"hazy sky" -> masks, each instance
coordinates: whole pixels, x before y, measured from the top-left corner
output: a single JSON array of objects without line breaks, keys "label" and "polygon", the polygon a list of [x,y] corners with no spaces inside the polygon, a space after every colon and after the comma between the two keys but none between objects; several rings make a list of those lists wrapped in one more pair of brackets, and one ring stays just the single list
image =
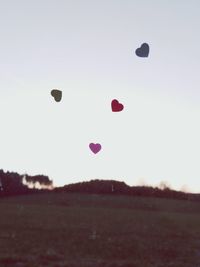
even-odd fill
[{"label": "hazy sky", "polygon": [[[154,185],[164,180],[178,190],[185,184],[192,192],[200,192],[200,32],[200,2],[192,0],[156,0],[103,0],[99,1],[89,0],[33,0],[0,0],[0,124],[0,168],[21,173],[49,175],[56,185],[92,179],[111,179],[122,180],[132,186],[141,182]],[[149,58],[140,58],[135,55],[135,49],[146,41],[150,46]],[[112,99],[118,99],[124,106],[124,111],[117,113],[111,112],[110,104]],[[62,102],[56,103],[49,93],[54,87],[63,91]],[[88,146],[90,142],[102,144],[102,150],[96,155],[91,152]]]}]

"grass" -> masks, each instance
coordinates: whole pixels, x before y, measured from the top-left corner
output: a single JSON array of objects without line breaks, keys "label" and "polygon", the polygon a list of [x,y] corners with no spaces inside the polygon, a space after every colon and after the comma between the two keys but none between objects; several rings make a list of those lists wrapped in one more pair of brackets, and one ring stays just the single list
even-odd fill
[{"label": "grass", "polygon": [[91,195],[56,193],[22,196],[0,199],[0,267],[41,267],[45,266],[52,267],[141,267],[200,267],[200,203],[183,200],[176,200],[122,196]]}]

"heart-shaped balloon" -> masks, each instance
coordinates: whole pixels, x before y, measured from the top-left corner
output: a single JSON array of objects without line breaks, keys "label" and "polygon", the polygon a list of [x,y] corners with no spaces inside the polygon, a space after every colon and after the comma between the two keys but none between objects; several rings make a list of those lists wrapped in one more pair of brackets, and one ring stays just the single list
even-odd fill
[{"label": "heart-shaped balloon", "polygon": [[61,91],[57,89],[53,89],[51,92],[51,95],[55,98],[53,99],[57,102],[60,102],[62,97],[62,91]]},{"label": "heart-shaped balloon", "polygon": [[150,48],[149,49],[149,45],[147,43],[143,43],[140,48],[137,48],[135,52],[138,57],[148,57]]},{"label": "heart-shaped balloon", "polygon": [[111,105],[112,111],[115,112],[119,112],[123,110],[124,108],[123,104],[119,103],[119,101],[115,99],[113,101],[112,99]]},{"label": "heart-shaped balloon", "polygon": [[94,143],[90,143],[89,146],[90,150],[95,154],[97,154],[101,149],[101,145],[97,143],[96,144]]}]

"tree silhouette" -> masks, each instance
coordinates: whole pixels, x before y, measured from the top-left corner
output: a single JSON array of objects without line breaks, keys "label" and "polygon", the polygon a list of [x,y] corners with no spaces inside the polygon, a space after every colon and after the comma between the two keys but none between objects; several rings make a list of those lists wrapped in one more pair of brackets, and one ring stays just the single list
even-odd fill
[{"label": "tree silhouette", "polygon": [[36,182],[40,184],[42,189],[42,185],[51,186],[53,185],[53,183],[49,178],[48,176],[41,175],[31,176],[25,175],[27,183],[25,185],[23,179],[24,179],[24,175],[21,175],[15,172],[4,172],[1,168],[0,170],[0,195],[14,195],[27,193],[34,192],[36,191],[33,189],[31,190],[28,185],[30,181],[31,182],[36,183]]}]

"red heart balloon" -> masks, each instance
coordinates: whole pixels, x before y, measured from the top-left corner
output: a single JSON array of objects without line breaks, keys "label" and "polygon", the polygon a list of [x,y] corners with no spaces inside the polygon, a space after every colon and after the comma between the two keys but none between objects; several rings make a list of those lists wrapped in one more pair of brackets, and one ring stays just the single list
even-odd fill
[{"label": "red heart balloon", "polygon": [[115,99],[113,101],[112,99],[111,105],[113,113],[114,112],[118,112],[123,110],[124,108],[123,104],[119,103],[119,101]]}]

